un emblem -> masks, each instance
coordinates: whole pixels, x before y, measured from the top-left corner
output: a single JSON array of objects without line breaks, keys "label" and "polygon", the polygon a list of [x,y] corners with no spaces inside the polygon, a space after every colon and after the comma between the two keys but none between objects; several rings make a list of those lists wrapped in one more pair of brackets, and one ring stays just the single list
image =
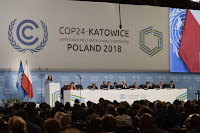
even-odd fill
[{"label": "un emblem", "polygon": [[[157,30],[153,29],[153,26],[146,28],[140,31],[140,49],[152,57],[153,56],[163,49],[163,33]],[[147,43],[147,39],[146,39],[149,35],[153,35],[153,37],[157,38],[157,43],[154,47],[150,48],[150,44]]]},{"label": "un emblem", "polygon": [[18,74],[17,79],[17,81],[20,85],[22,80],[23,74],[23,72],[22,72]]},{"label": "un emblem", "polygon": [[[39,39],[39,38],[32,35],[31,36],[32,31],[36,30],[40,28],[38,24],[32,20],[24,20],[19,23],[16,28],[16,35],[17,41],[15,40],[13,36],[14,32],[13,31],[15,24],[17,20],[18,19],[12,20],[9,26],[8,33],[8,37],[9,41],[13,48],[17,50],[18,52],[22,52],[25,53],[26,51],[30,51],[31,53],[38,52],[43,49],[46,44],[47,44],[48,38],[48,30],[46,24],[42,21],[40,19],[40,23],[43,31],[43,37],[40,42]],[[28,32],[29,30],[29,34]],[[35,36],[37,36],[36,34]]]},{"label": "un emblem", "polygon": [[183,29],[185,20],[186,14],[187,9],[170,9],[170,44],[173,45],[173,53],[175,53],[178,58],[180,58],[179,55],[179,50],[182,34]]},{"label": "un emblem", "polygon": [[126,97],[126,95],[124,94],[120,94],[120,99],[125,99]]}]

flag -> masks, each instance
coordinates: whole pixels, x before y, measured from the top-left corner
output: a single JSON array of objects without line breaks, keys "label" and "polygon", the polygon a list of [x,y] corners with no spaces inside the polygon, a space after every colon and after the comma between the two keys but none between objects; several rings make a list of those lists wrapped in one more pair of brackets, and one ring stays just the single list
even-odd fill
[{"label": "flag", "polygon": [[21,59],[20,61],[19,72],[18,73],[16,87],[18,91],[22,98],[23,98],[27,96],[27,94],[24,89],[23,89],[21,85],[22,79],[24,72],[23,67]]},{"label": "flag", "polygon": [[26,60],[26,64],[24,69],[24,73],[22,78],[22,82],[21,85],[31,100],[33,97],[33,93],[32,82],[30,72],[27,61]]},{"label": "flag", "polygon": [[184,25],[187,11],[187,9],[184,9],[170,8],[170,72],[190,72],[189,70],[181,58],[180,59],[179,52],[180,45],[183,29]]},{"label": "flag", "polygon": [[200,72],[200,64],[199,66],[200,60],[199,62],[200,58],[199,59],[200,55],[200,11],[194,10],[187,10],[187,12],[184,26],[183,30],[182,37],[180,45],[179,54],[185,64],[188,68],[190,72]]}]

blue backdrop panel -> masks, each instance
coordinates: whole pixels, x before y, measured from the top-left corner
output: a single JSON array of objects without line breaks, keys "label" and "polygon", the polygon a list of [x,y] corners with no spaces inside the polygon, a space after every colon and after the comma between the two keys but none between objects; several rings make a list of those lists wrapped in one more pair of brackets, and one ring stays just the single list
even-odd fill
[{"label": "blue backdrop panel", "polygon": [[[111,81],[112,85],[115,81],[119,84],[122,84],[122,80],[126,80],[128,85],[132,85],[133,83],[137,83],[138,85],[143,84],[148,81],[149,81],[151,85],[154,81],[157,85],[161,81],[165,82],[163,83],[168,83],[172,80],[173,80],[176,87],[177,88],[187,88],[188,90],[188,99],[195,99],[196,97],[195,93],[198,89],[199,91],[200,81],[200,74],[182,73],[116,73],[90,72],[39,72],[35,71],[31,73],[33,85],[34,98],[30,100],[27,96],[22,100],[27,102],[27,98],[30,101],[37,102],[35,103],[40,103],[41,99],[41,80],[39,76],[42,73],[46,75],[43,79],[42,85],[43,87],[42,96],[42,100],[43,102],[45,97],[44,94],[44,83],[48,75],[51,74],[53,77],[54,82],[60,83],[62,87],[63,86],[65,82],[66,83],[70,84],[70,82],[74,81],[76,85],[80,83],[80,81],[76,74],[80,74],[82,78],[82,84],[84,88],[86,88],[93,83],[91,82],[96,82],[97,86],[99,87],[102,83],[104,81]],[[21,97],[18,92],[16,87],[17,75],[18,71],[1,71],[0,74],[0,103],[2,103],[2,99],[21,99]]]}]

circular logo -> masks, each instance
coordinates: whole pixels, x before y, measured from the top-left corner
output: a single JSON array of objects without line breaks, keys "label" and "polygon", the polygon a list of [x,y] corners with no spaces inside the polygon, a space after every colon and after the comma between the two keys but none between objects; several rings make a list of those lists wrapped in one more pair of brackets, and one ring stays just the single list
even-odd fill
[{"label": "circular logo", "polygon": [[120,99],[125,99],[126,97],[126,95],[124,94],[120,94]]},{"label": "circular logo", "polygon": [[145,93],[144,95],[143,93],[141,96],[142,99],[145,99],[146,97]]},{"label": "circular logo", "polygon": [[[9,26],[8,33],[8,37],[9,41],[13,48],[17,50],[19,52],[21,52],[26,53],[24,52],[29,51],[33,53],[36,52],[38,52],[43,49],[46,44],[47,44],[48,38],[48,30],[46,24],[42,21],[40,19],[40,23],[43,30],[43,39],[42,37],[41,42],[39,42],[39,38],[32,35],[29,35],[25,33],[28,31],[32,31],[37,29],[40,28],[38,24],[32,20],[24,20],[19,23],[16,29],[16,38],[18,39],[19,43],[16,42],[13,36],[14,32],[13,33],[13,29],[17,20],[16,18],[15,20],[11,21],[10,25]],[[30,46],[33,46],[36,45],[35,47],[34,48],[30,48]],[[21,45],[18,44],[20,43]]]},{"label": "circular logo", "polygon": [[22,72],[18,74],[17,81],[20,85],[22,80],[23,74],[23,72]]}]

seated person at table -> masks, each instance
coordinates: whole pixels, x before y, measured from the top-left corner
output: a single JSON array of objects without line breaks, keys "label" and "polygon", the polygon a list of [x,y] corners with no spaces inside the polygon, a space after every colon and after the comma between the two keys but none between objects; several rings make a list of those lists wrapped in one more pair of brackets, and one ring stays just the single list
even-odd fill
[{"label": "seated person at table", "polygon": [[95,82],[93,82],[91,88],[88,89],[98,89],[98,87],[97,87]]},{"label": "seated person at table", "polygon": [[136,83],[134,83],[133,86],[134,89],[139,89]]},{"label": "seated person at table", "polygon": [[100,89],[102,89],[106,87],[107,86],[106,81],[103,81],[103,85],[100,86]]},{"label": "seated person at table", "polygon": [[156,88],[157,87],[155,82],[153,82],[152,85],[152,89]]},{"label": "seated person at table", "polygon": [[146,84],[144,88],[151,89],[153,88],[151,87],[149,82],[146,82]]},{"label": "seated person at table", "polygon": [[126,80],[123,80],[123,85],[122,89],[127,89],[128,87],[126,83]]},{"label": "seated person at table", "polygon": [[175,88],[175,84],[174,86],[173,81],[170,81],[170,88]]},{"label": "seated person at table", "polygon": [[164,89],[163,82],[161,81],[159,85],[158,84],[157,88]]},{"label": "seated person at table", "polygon": [[67,90],[76,90],[76,88],[73,81],[72,83],[71,81],[71,85],[69,86],[68,86]]},{"label": "seated person at table", "polygon": [[61,89],[61,99],[63,99],[63,91],[66,90],[67,90],[68,86],[68,84],[66,82],[63,87]]},{"label": "seated person at table", "polygon": [[114,82],[114,84],[113,88],[116,89],[117,89],[117,82]]},{"label": "seated person at table", "polygon": [[104,87],[107,89],[113,89],[113,86],[111,86],[111,82],[109,81],[108,81],[106,86]]}]

